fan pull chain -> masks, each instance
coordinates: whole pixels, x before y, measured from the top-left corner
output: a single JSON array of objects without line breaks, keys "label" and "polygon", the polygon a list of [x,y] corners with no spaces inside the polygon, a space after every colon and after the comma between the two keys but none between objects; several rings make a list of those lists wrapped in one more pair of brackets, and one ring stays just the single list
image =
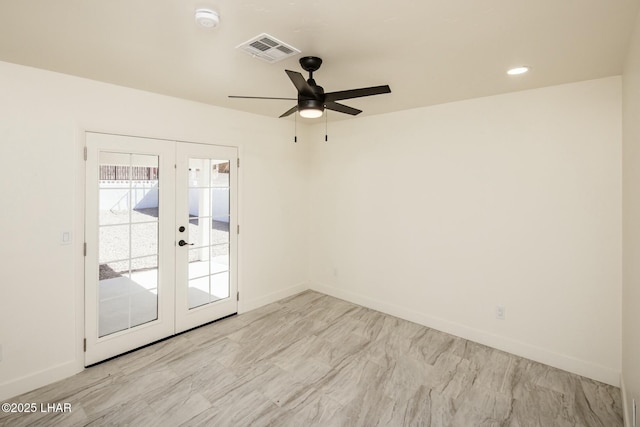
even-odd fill
[{"label": "fan pull chain", "polygon": [[297,112],[294,112],[294,143],[297,143]]},{"label": "fan pull chain", "polygon": [[325,110],[325,142],[329,141],[328,140],[327,124],[328,118],[328,112],[329,111]]}]

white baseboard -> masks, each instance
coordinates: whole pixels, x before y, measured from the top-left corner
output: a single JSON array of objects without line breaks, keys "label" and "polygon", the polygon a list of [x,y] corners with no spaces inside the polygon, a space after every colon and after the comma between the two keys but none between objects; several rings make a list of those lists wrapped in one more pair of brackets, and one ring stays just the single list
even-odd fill
[{"label": "white baseboard", "polygon": [[620,371],[566,355],[556,353],[549,350],[477,329],[441,318],[434,317],[424,313],[341,289],[316,283],[310,283],[309,288],[316,291],[360,305],[444,332],[507,352],[522,357],[618,387],[620,383]]},{"label": "white baseboard", "polygon": [[84,367],[76,361],[71,361],[47,369],[24,376],[0,384],[0,401],[8,401],[12,398],[71,376],[82,371]]},{"label": "white baseboard", "polygon": [[309,289],[307,283],[301,283],[301,284],[275,292],[262,297],[244,301],[241,296],[239,307],[239,313],[244,313],[291,296]]}]

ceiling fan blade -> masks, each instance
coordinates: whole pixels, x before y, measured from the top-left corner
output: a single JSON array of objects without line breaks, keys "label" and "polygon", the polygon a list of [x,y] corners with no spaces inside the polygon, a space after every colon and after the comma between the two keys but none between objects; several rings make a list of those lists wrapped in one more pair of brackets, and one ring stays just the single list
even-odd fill
[{"label": "ceiling fan blade", "polygon": [[298,110],[298,106],[297,105],[288,110],[280,116],[278,117],[281,118],[286,117],[294,113]]},{"label": "ceiling fan blade", "polygon": [[382,94],[391,93],[390,87],[387,85],[382,85],[384,86],[379,86],[364,88],[341,91],[326,93],[325,96],[325,101],[333,101],[363,97]]},{"label": "ceiling fan blade", "polygon": [[338,103],[330,101],[331,102],[325,102],[325,108],[331,110],[347,114],[354,115],[354,116],[362,112],[362,110],[357,109]]},{"label": "ceiling fan blade", "polygon": [[304,78],[301,73],[289,70],[285,70],[285,71],[298,91],[299,94],[310,97],[316,97],[311,87]]},{"label": "ceiling fan blade", "polygon": [[257,99],[276,100],[292,100],[296,101],[298,99],[296,98],[273,97],[263,97],[243,96],[228,96],[229,98],[244,99]]}]

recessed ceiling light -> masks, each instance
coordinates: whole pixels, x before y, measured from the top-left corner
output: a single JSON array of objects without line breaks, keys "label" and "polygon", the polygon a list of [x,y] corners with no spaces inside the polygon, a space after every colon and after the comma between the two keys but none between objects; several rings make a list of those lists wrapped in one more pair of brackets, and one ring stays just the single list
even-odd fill
[{"label": "recessed ceiling light", "polygon": [[519,66],[521,67],[516,67],[508,70],[507,73],[507,74],[512,75],[518,75],[523,74],[529,71],[530,68],[526,66]]},{"label": "recessed ceiling light", "polygon": [[214,28],[218,26],[219,22],[219,17],[218,13],[212,10],[208,9],[197,9],[195,12],[195,20],[198,25],[204,28]]}]

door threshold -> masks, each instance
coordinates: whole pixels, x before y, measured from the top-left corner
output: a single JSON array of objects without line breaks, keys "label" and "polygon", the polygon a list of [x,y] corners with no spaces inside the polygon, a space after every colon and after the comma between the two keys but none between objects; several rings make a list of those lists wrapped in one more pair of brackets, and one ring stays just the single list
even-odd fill
[{"label": "door threshold", "polygon": [[120,357],[154,345],[181,335],[200,328],[207,326],[220,321],[237,315],[237,313],[233,313],[228,315],[212,321],[192,328],[163,338],[147,344],[125,352],[111,357],[107,359],[85,366],[85,369],[97,366],[110,361],[116,359]]}]

